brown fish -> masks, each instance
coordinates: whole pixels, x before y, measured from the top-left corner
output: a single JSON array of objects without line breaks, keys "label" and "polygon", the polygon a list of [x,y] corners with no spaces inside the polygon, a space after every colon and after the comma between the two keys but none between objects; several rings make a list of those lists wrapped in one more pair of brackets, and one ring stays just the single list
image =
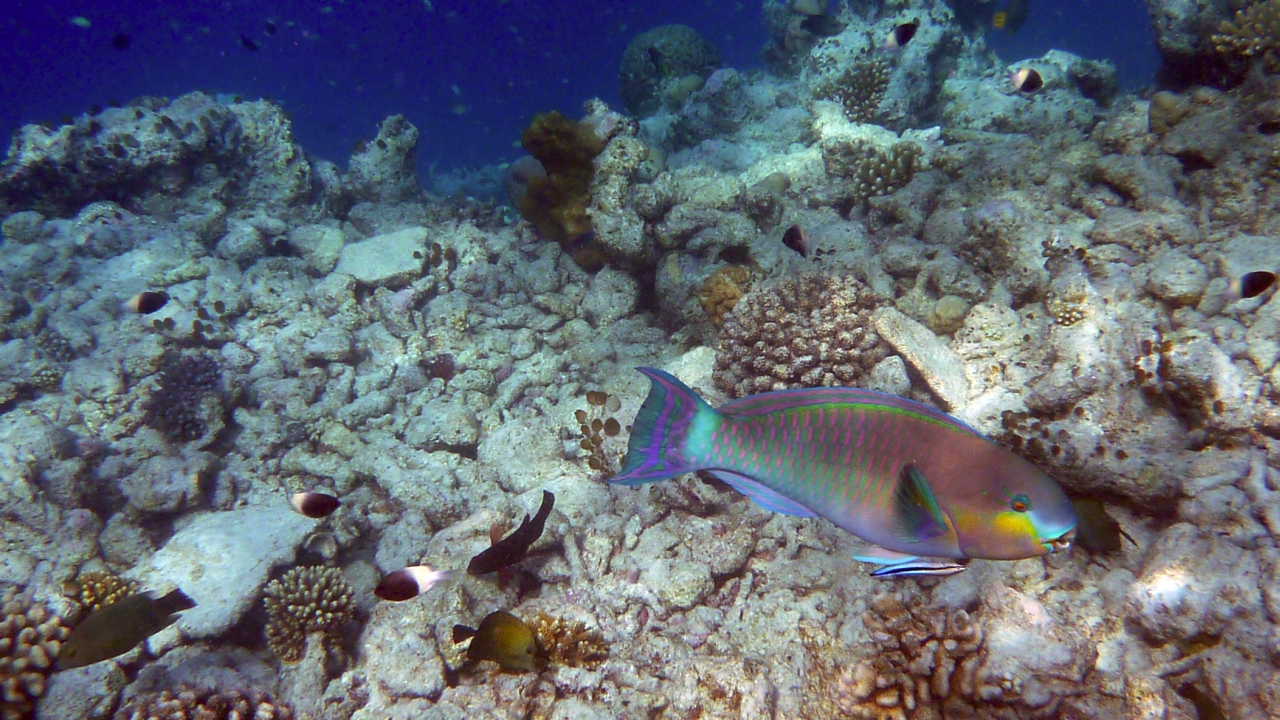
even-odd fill
[{"label": "brown fish", "polygon": [[883,47],[887,49],[894,49],[903,47],[909,43],[916,33],[919,27],[919,22],[914,20],[897,25],[891,31],[884,42]]},{"label": "brown fish", "polygon": [[178,588],[156,600],[151,593],[142,593],[125,598],[87,616],[76,625],[60,649],[56,664],[58,671],[85,666],[122,655],[177,620],[176,613],[195,607],[196,603]]},{"label": "brown fish", "polygon": [[794,224],[785,231],[783,238],[783,244],[805,258],[809,257],[812,251],[812,246],[808,235],[799,224]]},{"label": "brown fish", "polygon": [[130,311],[139,314],[151,314],[163,308],[167,303],[170,298],[164,291],[144,291],[136,295],[124,303],[124,307]]},{"label": "brown fish", "polygon": [[382,578],[375,590],[375,595],[381,599],[396,602],[407,600],[427,591],[435,584],[456,577],[459,571],[455,570],[437,571],[425,565],[405,567],[392,572]]},{"label": "brown fish", "polygon": [[509,535],[472,558],[467,569],[467,573],[474,576],[495,572],[523,560],[529,548],[543,533],[545,524],[554,504],[554,494],[544,490],[542,505],[532,521],[527,513],[524,520],[518,528]]}]

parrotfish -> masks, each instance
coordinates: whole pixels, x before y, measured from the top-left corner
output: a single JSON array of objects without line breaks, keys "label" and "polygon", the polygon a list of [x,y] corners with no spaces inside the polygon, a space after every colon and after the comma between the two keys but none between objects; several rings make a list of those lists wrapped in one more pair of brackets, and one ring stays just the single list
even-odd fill
[{"label": "parrotfish", "polygon": [[778,391],[744,397],[715,409],[671,374],[651,368],[637,368],[651,380],[651,389],[636,418],[621,472],[609,481],[624,485],[641,484],[706,469],[768,510],[796,516],[820,516],[872,545],[855,558],[880,565],[872,576],[949,575],[962,571],[969,559],[1018,560],[1069,549],[1078,518],[1060,486],[1036,467],[947,414],[911,400],[857,388],[832,387]]}]

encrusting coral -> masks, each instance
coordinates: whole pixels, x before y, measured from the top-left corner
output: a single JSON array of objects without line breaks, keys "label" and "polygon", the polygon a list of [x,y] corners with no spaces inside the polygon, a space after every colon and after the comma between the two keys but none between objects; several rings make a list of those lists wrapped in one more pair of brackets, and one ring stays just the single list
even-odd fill
[{"label": "encrusting coral", "polygon": [[553,111],[537,115],[522,134],[522,143],[526,151],[541,163],[546,172],[545,176],[530,176],[519,202],[519,211],[542,235],[557,242],[580,266],[589,271],[599,270],[607,260],[603,251],[595,240],[591,220],[587,210],[591,203],[590,189],[595,173],[594,160],[604,148],[604,143],[590,124],[570,120],[560,113]]},{"label": "encrusting coral", "polygon": [[114,714],[113,720],[290,720],[295,716],[289,705],[275,700],[270,694],[253,690],[212,690],[183,686],[174,691],[168,690],[144,694],[131,700]]},{"label": "encrusting coral", "polygon": [[741,298],[750,290],[752,279],[751,271],[746,267],[739,265],[726,265],[715,272],[704,281],[699,290],[699,301],[711,322],[717,326],[722,326],[726,315],[733,309]]},{"label": "encrusting coral", "polygon": [[1223,21],[1217,34],[1213,35],[1212,40],[1219,53],[1248,61],[1259,59],[1263,61],[1267,70],[1271,72],[1280,71],[1280,0],[1267,0],[1255,3],[1237,12],[1233,19]]},{"label": "encrusting coral", "polygon": [[328,648],[335,646],[345,625],[353,618],[355,606],[352,588],[343,577],[340,569],[333,567],[300,567],[288,571],[281,577],[269,583],[264,592],[263,602],[268,616],[266,631],[269,646],[282,661],[295,662],[300,661],[305,653],[307,636],[319,632]]},{"label": "encrusting coral", "polygon": [[0,594],[0,719],[5,720],[21,720],[29,716],[36,700],[45,692],[47,679],[59,651],[69,632],[62,619],[45,606],[13,587]]},{"label": "encrusting coral", "polygon": [[221,389],[222,373],[216,359],[209,355],[199,354],[170,354],[165,360],[160,374],[159,385],[142,405],[146,424],[164,434],[170,439],[184,442],[200,438],[208,428],[203,407],[203,398]]},{"label": "encrusting coral", "polygon": [[792,276],[756,288],[741,299],[725,319],[714,371],[715,383],[734,397],[781,389],[826,386],[857,386],[874,365],[889,355],[888,348],[870,327],[870,317],[877,305],[876,298],[853,277],[822,273]]}]

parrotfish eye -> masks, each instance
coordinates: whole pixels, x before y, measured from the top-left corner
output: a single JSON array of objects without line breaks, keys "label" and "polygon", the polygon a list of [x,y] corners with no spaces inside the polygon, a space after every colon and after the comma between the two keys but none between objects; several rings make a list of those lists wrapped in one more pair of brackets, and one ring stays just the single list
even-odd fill
[{"label": "parrotfish eye", "polygon": [[1030,510],[1031,506],[1029,498],[1021,493],[1010,498],[1010,508],[1015,511],[1020,513],[1024,513]]}]

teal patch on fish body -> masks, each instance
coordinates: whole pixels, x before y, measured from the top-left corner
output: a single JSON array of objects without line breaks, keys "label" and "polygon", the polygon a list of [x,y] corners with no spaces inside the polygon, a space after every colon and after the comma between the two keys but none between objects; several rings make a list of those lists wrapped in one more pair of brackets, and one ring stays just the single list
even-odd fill
[{"label": "teal patch on fish body", "polygon": [[[798,515],[815,514],[876,545],[919,557],[1015,559],[1051,552],[1075,523],[1075,515],[1058,485],[1024,460],[993,443],[957,419],[910,400],[852,388],[826,388],[781,391],[746,397],[713,409],[677,379],[662,371],[640,368],[654,385],[636,420],[622,472],[611,481],[625,485],[653,481],[700,469],[710,469],[767,508]],[[997,523],[1013,494],[1027,495],[1035,509],[1026,512],[1029,523]]]}]

